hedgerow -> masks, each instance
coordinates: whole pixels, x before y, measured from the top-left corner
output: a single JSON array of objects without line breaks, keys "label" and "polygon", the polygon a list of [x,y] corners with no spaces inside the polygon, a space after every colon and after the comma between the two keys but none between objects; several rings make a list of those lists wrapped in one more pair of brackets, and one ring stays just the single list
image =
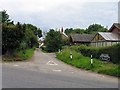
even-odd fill
[{"label": "hedgerow", "polygon": [[71,46],[71,49],[73,49],[77,51],[77,52],[81,52],[82,55],[90,57],[92,54],[93,58],[100,59],[100,55],[103,54],[108,54],[110,57],[110,61],[116,64],[119,64],[120,62],[119,57],[120,59],[120,53],[119,52],[120,48],[120,44],[115,45],[106,47],[99,48],[84,46],[86,45],[75,46]]}]

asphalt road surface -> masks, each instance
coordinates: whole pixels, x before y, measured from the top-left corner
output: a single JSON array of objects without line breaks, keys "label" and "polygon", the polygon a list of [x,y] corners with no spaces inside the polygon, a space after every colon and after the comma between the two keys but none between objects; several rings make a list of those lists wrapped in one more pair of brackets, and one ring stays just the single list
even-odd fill
[{"label": "asphalt road surface", "polygon": [[22,62],[18,62],[4,63],[2,65],[2,88],[118,88],[118,78],[110,76],[99,74],[93,73],[89,71],[86,71],[75,68],[60,61],[56,59],[54,54],[52,53],[44,53],[39,50],[36,50],[31,60],[26,61]]}]

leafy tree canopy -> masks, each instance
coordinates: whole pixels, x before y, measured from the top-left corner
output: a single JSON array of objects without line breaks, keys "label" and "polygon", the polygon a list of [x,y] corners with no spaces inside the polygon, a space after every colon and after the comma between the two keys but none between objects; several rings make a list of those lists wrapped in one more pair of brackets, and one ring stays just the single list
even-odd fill
[{"label": "leafy tree canopy", "polygon": [[39,28],[38,27],[37,34],[39,38],[42,37],[42,30]]},{"label": "leafy tree canopy", "polygon": [[8,11],[4,10],[2,11],[2,15],[1,19],[2,17],[2,22],[9,22],[10,21],[9,16],[6,12]]},{"label": "leafy tree canopy", "polygon": [[106,32],[107,30],[108,29],[104,28],[105,27],[99,24],[93,24],[91,25],[86,29],[85,33],[90,34],[96,34],[98,32]]},{"label": "leafy tree canopy", "polygon": [[[5,54],[7,52],[11,53],[15,51],[13,50],[18,50],[23,49],[30,48],[38,46],[38,42],[37,39],[38,33],[39,35],[40,36],[42,32],[35,26],[31,24],[22,24],[19,22],[16,24],[15,25],[13,21],[11,22],[10,23],[9,19],[10,21],[9,16],[6,12],[7,11],[3,11],[2,14],[3,14],[2,25],[2,42],[3,40],[2,45],[2,53]],[[39,30],[39,33],[38,32]]]},{"label": "leafy tree canopy", "polygon": [[105,27],[99,24],[93,24],[91,25],[86,29],[75,28],[75,29],[72,28],[68,29],[68,27],[65,31],[66,34],[68,35],[77,33],[80,34],[85,34],[83,33],[90,34],[96,34],[98,32],[106,32],[107,30],[107,28],[103,28]]},{"label": "leafy tree canopy", "polygon": [[46,50],[49,52],[54,52],[59,50],[60,48],[61,50],[62,45],[62,41],[60,32],[56,31],[55,32],[52,28],[47,34],[46,38],[45,39]]}]

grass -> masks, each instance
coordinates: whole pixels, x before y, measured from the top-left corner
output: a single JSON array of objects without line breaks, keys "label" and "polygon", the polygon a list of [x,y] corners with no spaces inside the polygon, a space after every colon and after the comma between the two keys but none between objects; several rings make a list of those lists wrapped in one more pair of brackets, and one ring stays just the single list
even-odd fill
[{"label": "grass", "polygon": [[23,51],[24,50],[16,51],[12,54],[8,55],[3,55],[2,60],[5,61],[21,61],[30,59],[34,53],[34,48],[30,48],[26,49]]},{"label": "grass", "polygon": [[19,51],[17,54],[18,57],[21,57],[22,60],[26,60],[31,58],[34,53],[34,49],[32,47],[31,49],[27,49],[23,51],[24,50]]},{"label": "grass", "polygon": [[65,49],[61,52],[60,53],[56,53],[56,57],[60,60],[66,63],[76,67],[79,68],[86,69],[84,70],[89,70],[95,72],[109,75],[114,76],[115,76],[119,77],[120,75],[120,71],[118,71],[118,66],[119,65],[108,62],[102,61],[97,59],[93,59],[93,65],[91,65],[91,59],[88,57],[86,57],[79,53],[74,50],[72,50],[72,53],[73,57],[71,61],[70,58],[70,49],[67,48]]}]

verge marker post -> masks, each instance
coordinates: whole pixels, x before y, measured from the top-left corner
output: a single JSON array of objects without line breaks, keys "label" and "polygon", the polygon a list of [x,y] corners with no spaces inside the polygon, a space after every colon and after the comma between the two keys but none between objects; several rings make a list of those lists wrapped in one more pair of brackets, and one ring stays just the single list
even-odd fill
[{"label": "verge marker post", "polygon": [[59,48],[58,52],[60,53],[61,52]]},{"label": "verge marker post", "polygon": [[70,60],[72,60],[72,56],[73,57],[71,52],[70,55]]},{"label": "verge marker post", "polygon": [[71,44],[70,42],[70,60],[72,61],[73,56],[72,55]]},{"label": "verge marker post", "polygon": [[92,55],[91,56],[91,64],[93,67],[93,62]]}]

